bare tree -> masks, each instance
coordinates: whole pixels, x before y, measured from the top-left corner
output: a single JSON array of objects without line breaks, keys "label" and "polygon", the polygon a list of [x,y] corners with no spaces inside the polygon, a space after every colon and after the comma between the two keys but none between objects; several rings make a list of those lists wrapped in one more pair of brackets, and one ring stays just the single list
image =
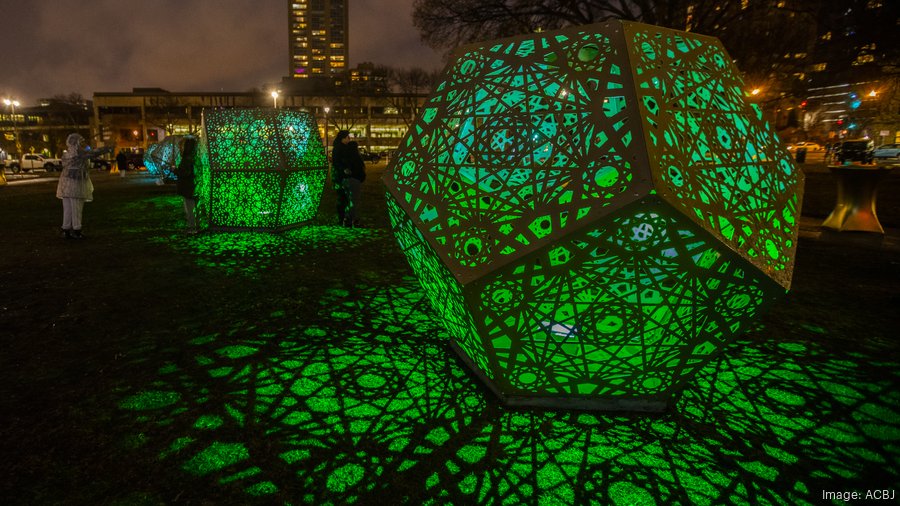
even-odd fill
[{"label": "bare tree", "polygon": [[336,95],[333,99],[327,119],[330,125],[339,130],[350,130],[360,123],[365,123],[367,119],[367,115],[360,96],[356,95]]},{"label": "bare tree", "polygon": [[770,0],[756,0],[723,2],[718,0],[455,0],[415,0],[413,21],[427,43],[437,49],[449,49],[464,43],[543,30],[601,22],[611,19],[638,21],[678,29],[686,29],[703,34],[716,35],[754,12],[765,11],[772,7]]},{"label": "bare tree", "polygon": [[148,126],[156,127],[165,131],[167,135],[174,135],[176,124],[181,122],[186,114],[186,105],[177,96],[168,95],[148,96],[145,103],[145,115]]},{"label": "bare tree", "polygon": [[428,71],[421,68],[397,69],[390,68],[386,71],[389,93],[384,96],[384,100],[387,105],[397,110],[399,117],[409,129],[419,114],[423,95],[429,93],[437,83],[440,76],[440,71]]}]

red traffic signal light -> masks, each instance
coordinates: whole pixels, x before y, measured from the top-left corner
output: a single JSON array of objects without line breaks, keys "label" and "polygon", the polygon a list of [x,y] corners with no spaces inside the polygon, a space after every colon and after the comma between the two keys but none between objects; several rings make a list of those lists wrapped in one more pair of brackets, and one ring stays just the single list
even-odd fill
[{"label": "red traffic signal light", "polygon": [[836,122],[838,126],[842,126],[844,122],[844,120],[842,119],[838,119],[837,122]]},{"label": "red traffic signal light", "polygon": [[803,108],[807,106],[807,101],[805,100],[800,103],[800,107]]}]

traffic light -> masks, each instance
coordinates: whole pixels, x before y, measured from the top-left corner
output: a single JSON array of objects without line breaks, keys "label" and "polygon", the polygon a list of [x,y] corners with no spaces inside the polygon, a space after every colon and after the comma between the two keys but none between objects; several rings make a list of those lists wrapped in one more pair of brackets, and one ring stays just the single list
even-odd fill
[{"label": "traffic light", "polygon": [[844,122],[844,119],[842,118],[838,118],[836,122],[838,126],[843,126]]},{"label": "traffic light", "polygon": [[804,100],[800,103],[800,107],[803,108],[805,108],[806,107],[808,102],[805,100]]}]

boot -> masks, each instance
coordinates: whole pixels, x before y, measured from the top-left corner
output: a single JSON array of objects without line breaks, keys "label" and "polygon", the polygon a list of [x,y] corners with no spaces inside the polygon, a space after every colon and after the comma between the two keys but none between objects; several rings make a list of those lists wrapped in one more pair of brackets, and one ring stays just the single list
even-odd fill
[{"label": "boot", "polygon": [[72,230],[71,234],[71,238],[76,239],[83,239],[85,238],[82,233],[83,232],[79,229],[80,230]]},{"label": "boot", "polygon": [[71,229],[67,229],[61,228],[61,237],[68,240],[72,238],[71,231]]}]

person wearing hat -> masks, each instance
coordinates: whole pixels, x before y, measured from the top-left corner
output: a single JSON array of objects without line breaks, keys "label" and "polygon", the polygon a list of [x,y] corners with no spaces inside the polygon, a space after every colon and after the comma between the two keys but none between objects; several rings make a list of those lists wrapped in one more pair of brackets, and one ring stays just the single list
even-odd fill
[{"label": "person wearing hat", "polygon": [[63,237],[67,239],[82,239],[82,214],[84,203],[93,200],[93,185],[89,175],[90,159],[111,151],[105,148],[93,150],[86,146],[85,139],[77,133],[71,133],[66,140],[67,148],[62,158],[63,169],[60,175],[56,195],[63,202],[63,220],[62,229]]}]

